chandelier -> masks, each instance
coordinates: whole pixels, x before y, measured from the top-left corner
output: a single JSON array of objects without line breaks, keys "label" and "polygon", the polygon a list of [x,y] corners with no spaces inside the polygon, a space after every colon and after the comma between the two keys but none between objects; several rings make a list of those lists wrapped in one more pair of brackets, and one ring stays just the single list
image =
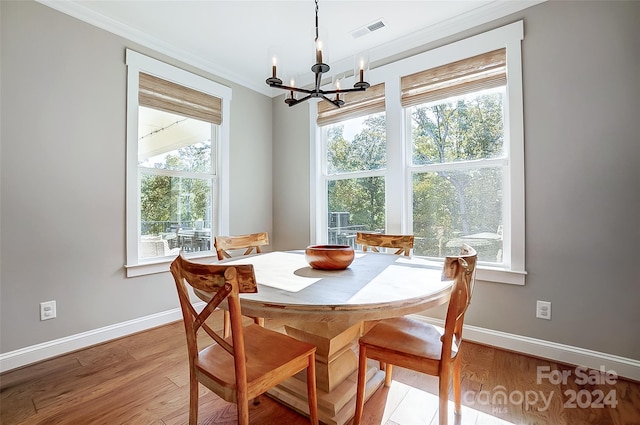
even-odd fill
[{"label": "chandelier", "polygon": [[[344,100],[339,98],[341,93],[364,91],[371,86],[364,79],[364,64],[360,64],[359,79],[357,77],[353,88],[345,89],[341,89],[338,82],[336,89],[330,90],[324,90],[320,89],[322,77],[322,73],[326,73],[331,69],[328,64],[323,63],[322,56],[322,46],[320,45],[318,33],[318,0],[315,0],[315,27],[316,63],[311,66],[311,70],[315,75],[315,81],[313,89],[298,88],[298,87],[284,85],[282,80],[277,77],[277,71],[275,61],[272,66],[272,76],[266,79],[266,83],[271,87],[290,91],[290,96],[285,99],[285,103],[290,107],[298,104],[312,98],[320,98],[332,104],[338,108],[344,105]],[[294,92],[303,93],[307,95],[296,100]],[[328,98],[332,95],[336,95],[334,99]]]}]

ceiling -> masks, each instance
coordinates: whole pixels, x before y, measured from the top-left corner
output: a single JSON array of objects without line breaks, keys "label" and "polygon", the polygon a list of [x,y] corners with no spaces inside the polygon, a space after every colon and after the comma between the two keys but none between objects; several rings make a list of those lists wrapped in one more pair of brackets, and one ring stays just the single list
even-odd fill
[{"label": "ceiling", "polygon": [[[264,81],[270,76],[271,54],[278,56],[278,76],[287,82],[292,76],[300,86],[312,82],[311,66],[314,62],[315,5],[313,0],[290,0],[284,1],[248,0],[124,0],[38,0],[46,5],[179,60],[269,96],[281,94],[280,90],[270,89]],[[323,61],[331,66],[332,70],[328,75],[353,71],[353,56],[366,51],[373,67],[383,59],[512,13],[539,3],[544,0],[491,0],[363,1],[319,0],[319,30],[324,52]],[[385,26],[370,33],[365,27],[381,20]],[[354,32],[366,33],[354,38]]]}]

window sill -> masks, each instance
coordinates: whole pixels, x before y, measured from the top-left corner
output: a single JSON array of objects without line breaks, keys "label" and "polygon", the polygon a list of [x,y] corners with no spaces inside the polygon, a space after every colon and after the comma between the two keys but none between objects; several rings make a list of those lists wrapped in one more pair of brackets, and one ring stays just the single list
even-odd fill
[{"label": "window sill", "polygon": [[526,271],[517,271],[498,268],[494,268],[478,265],[476,273],[476,279],[482,281],[518,285],[524,285],[525,283]]},{"label": "window sill", "polygon": [[[479,264],[476,268],[476,280],[498,283],[517,285],[523,286],[525,283],[526,271],[518,271],[497,267],[493,267],[486,265]],[[442,267],[444,260],[430,257],[415,256],[412,258],[419,258],[424,260],[425,264],[429,264],[435,267]]]},{"label": "window sill", "polygon": [[[165,257],[142,263],[128,265],[124,265],[128,277],[133,277],[168,272],[171,262],[177,257],[174,256],[170,257]],[[211,252],[199,255],[189,256],[190,259],[212,259],[217,261],[217,256]]]}]

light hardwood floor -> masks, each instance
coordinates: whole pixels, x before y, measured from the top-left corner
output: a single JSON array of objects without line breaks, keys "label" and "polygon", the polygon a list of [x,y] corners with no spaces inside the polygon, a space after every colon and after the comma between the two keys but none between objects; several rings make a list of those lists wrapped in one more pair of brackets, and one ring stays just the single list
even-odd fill
[{"label": "light hardwood floor", "polygon": [[[5,425],[29,424],[116,425],[180,425],[188,423],[188,375],[186,345],[182,323],[178,322],[42,362],[0,375],[0,424]],[[640,425],[640,384],[618,378],[615,384],[581,384],[574,367],[467,342],[463,356],[463,414],[461,420],[449,422],[465,425],[533,424],[540,425]],[[397,425],[437,424],[437,379],[399,368],[394,368],[394,379],[390,388],[380,388],[365,406],[363,423]],[[307,419],[264,395],[259,406],[250,406],[250,423],[258,425],[289,425],[308,424]],[[200,424],[234,424],[236,419],[235,405],[224,402],[201,386],[200,399]],[[545,367],[571,374],[564,383],[554,384],[547,379],[537,382],[537,367]],[[222,327],[221,312],[212,325]],[[597,403],[601,393],[609,398],[602,398],[602,407]],[[267,326],[277,327],[281,324],[268,321]],[[572,407],[572,393],[577,396]],[[614,399],[618,405],[610,407]]]}]

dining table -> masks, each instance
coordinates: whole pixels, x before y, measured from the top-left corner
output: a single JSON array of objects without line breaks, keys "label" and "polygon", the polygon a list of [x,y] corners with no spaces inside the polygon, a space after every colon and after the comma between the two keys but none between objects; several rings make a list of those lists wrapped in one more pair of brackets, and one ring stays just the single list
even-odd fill
[{"label": "dining table", "polygon": [[[448,302],[453,281],[442,279],[442,264],[422,258],[401,256],[383,253],[370,253],[356,252],[353,262],[344,270],[322,270],[311,268],[306,260],[304,250],[278,251],[229,259],[219,262],[226,265],[253,264],[258,288],[257,293],[240,294],[242,315],[278,320],[284,324],[283,331],[293,337],[316,345],[316,374],[319,418],[322,423],[332,425],[344,425],[354,416],[358,359],[358,339],[367,327],[377,320],[417,313]],[[269,396],[303,414],[308,414],[307,395],[304,377],[297,375],[268,391]],[[384,372],[380,370],[376,362],[369,362],[365,393],[366,400],[380,387],[384,380]],[[212,294],[196,290],[195,295],[208,302]]]}]

